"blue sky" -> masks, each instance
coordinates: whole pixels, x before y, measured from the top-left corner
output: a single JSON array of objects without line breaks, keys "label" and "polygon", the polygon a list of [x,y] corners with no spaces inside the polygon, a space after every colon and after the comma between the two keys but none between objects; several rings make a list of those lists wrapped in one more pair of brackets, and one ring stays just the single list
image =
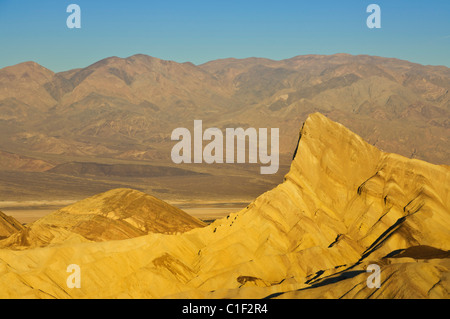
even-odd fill
[{"label": "blue sky", "polygon": [[[361,0],[334,1],[328,0],[307,1],[221,0],[147,1],[87,0],[34,0],[0,0],[0,67],[32,60],[54,71],[61,71],[86,66],[109,56],[127,57],[134,54],[141,53],[164,59],[197,64],[220,58],[264,57],[278,60],[305,54],[329,54],[338,53],[365,54],[399,58],[423,64],[450,66],[450,1],[380,0],[365,1]],[[69,29],[66,25],[67,14],[66,9],[71,2],[81,6],[81,29]],[[369,29],[366,25],[367,14],[366,9],[371,2],[381,6],[381,29]]]}]

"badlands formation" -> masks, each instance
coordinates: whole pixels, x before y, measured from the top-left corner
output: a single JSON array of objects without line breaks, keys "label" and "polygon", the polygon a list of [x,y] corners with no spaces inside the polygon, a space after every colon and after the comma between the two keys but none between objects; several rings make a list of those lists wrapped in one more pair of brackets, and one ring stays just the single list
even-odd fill
[{"label": "badlands formation", "polygon": [[[203,227],[202,223],[142,193],[121,189],[108,192],[80,202],[56,212],[16,232],[0,242],[0,298],[314,298],[449,298],[450,196],[450,168],[380,151],[341,125],[316,112],[309,116],[303,125],[291,167],[282,184],[260,196],[246,208]],[[67,288],[67,267],[72,264],[79,265],[81,272],[81,288]],[[366,270],[371,263],[380,266],[381,288],[369,288],[366,283],[370,274]]]},{"label": "badlands formation", "polygon": [[38,220],[27,227],[11,236],[6,240],[0,242],[0,247],[20,248],[41,247],[54,243],[67,242],[103,241],[124,239],[136,237],[152,233],[174,234],[205,226],[203,222],[172,206],[152,196],[130,189],[116,189],[86,199],[56,211]]},{"label": "badlands formation", "polygon": [[6,238],[15,233],[23,229],[25,229],[24,228],[21,223],[14,219],[13,217],[5,215],[4,213],[0,211],[0,239]]}]

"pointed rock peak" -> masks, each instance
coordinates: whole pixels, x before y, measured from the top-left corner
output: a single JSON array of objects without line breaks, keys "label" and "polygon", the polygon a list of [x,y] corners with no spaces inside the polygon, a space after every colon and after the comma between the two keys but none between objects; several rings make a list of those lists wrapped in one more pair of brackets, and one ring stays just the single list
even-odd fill
[{"label": "pointed rock peak", "polygon": [[359,136],[342,125],[331,120],[319,112],[310,115],[304,123],[300,133],[298,144],[295,152],[294,159],[287,177],[294,180],[303,179],[308,179],[312,184],[317,185],[321,184],[320,179],[323,179],[325,174],[329,177],[341,180],[348,185],[353,185],[361,182],[360,179],[373,174],[374,170],[378,164],[383,152],[366,142]]},{"label": "pointed rock peak", "polygon": [[314,151],[325,153],[332,152],[347,153],[361,149],[376,153],[380,151],[365,141],[358,135],[339,123],[333,121],[324,115],[318,112],[308,115],[308,117],[302,127],[297,148],[297,152],[303,148],[309,146],[309,150],[313,151],[312,147],[314,146]]}]

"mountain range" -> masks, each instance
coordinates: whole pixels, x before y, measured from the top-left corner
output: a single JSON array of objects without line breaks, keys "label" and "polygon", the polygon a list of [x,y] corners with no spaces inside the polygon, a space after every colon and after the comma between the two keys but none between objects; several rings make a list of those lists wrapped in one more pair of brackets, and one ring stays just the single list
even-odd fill
[{"label": "mountain range", "polygon": [[[215,60],[199,65],[164,60],[140,54],[126,58],[110,57],[83,68],[56,73],[34,62],[27,62],[0,69],[0,160],[6,163],[0,169],[19,172],[39,172],[43,176],[54,167],[73,162],[107,164],[146,164],[174,167],[169,155],[174,143],[169,136],[176,127],[192,127],[193,120],[202,119],[205,127],[280,128],[280,162],[285,168],[280,170],[279,179],[287,172],[298,137],[298,125],[304,121],[308,114],[318,111],[348,127],[373,145],[385,151],[397,153],[409,158],[417,158],[436,164],[449,164],[450,152],[450,69],[443,66],[426,66],[391,58],[347,54],[299,56],[279,61],[261,58]],[[206,172],[201,165],[181,165],[182,168],[196,172]],[[228,171],[227,176],[239,177],[239,168]],[[250,175],[257,175],[256,168]],[[272,182],[266,189],[276,185]],[[11,162],[11,156],[18,159]]]}]

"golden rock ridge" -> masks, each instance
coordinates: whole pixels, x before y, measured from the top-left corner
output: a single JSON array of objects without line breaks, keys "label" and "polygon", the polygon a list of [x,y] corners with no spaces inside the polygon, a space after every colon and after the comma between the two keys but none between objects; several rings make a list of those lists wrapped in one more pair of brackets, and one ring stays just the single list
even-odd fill
[{"label": "golden rock ridge", "polygon": [[[383,152],[372,146],[344,127],[315,112],[309,116],[301,129],[299,142],[290,170],[282,184],[260,196],[247,208],[216,221],[208,226],[173,235],[154,233],[129,239],[98,242],[61,238],[48,247],[20,250],[0,249],[0,298],[260,298],[264,297],[297,298],[448,298],[450,260],[448,255],[450,227],[450,168]],[[381,267],[381,288],[367,288],[366,265],[374,263]],[[69,289],[66,284],[67,268],[71,264],[78,264],[81,270],[81,288]],[[16,234],[2,242],[9,242]]]},{"label": "golden rock ridge", "polygon": [[206,224],[182,211],[150,195],[131,189],[116,189],[93,196],[56,211],[38,220],[19,232],[0,242],[0,247],[7,248],[22,249],[47,246],[69,241],[77,242],[120,240],[141,236],[151,233],[157,233],[174,234],[184,232],[199,227],[204,227]]},{"label": "golden rock ridge", "polygon": [[7,215],[0,211],[0,239],[9,237],[11,235],[23,229],[24,229],[23,225],[11,216],[7,216]]}]

